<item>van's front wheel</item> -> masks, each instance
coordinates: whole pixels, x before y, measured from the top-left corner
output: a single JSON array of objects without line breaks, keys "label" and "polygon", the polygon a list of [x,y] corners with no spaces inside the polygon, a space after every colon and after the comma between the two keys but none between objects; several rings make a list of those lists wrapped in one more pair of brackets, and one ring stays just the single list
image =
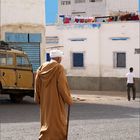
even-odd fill
[{"label": "van's front wheel", "polygon": [[11,94],[9,95],[12,102],[15,103],[21,103],[23,99],[24,96],[23,95]]},{"label": "van's front wheel", "polygon": [[0,81],[0,94],[2,94],[2,85]]}]

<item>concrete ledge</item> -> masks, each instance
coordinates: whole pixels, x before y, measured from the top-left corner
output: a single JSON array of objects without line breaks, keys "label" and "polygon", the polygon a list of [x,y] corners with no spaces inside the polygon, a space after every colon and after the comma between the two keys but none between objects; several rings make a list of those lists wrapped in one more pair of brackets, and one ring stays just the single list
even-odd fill
[{"label": "concrete ledge", "polygon": [[[70,86],[71,89],[74,90],[82,90],[99,91],[126,91],[126,78],[122,78],[108,77],[76,77],[68,76],[70,77],[66,77],[68,78],[68,82]],[[136,91],[139,92],[140,92],[140,78],[137,78],[136,81]]]}]

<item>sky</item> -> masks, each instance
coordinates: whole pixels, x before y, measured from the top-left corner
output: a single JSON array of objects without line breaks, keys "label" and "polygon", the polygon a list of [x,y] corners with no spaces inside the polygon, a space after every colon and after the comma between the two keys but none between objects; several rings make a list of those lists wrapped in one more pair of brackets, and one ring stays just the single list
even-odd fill
[{"label": "sky", "polygon": [[139,14],[140,12],[140,0],[138,0],[139,2]]},{"label": "sky", "polygon": [[46,22],[47,24],[54,23],[55,23],[57,19],[58,8],[57,4],[58,6],[58,0],[46,0],[45,5],[46,9],[45,7],[46,13]]}]

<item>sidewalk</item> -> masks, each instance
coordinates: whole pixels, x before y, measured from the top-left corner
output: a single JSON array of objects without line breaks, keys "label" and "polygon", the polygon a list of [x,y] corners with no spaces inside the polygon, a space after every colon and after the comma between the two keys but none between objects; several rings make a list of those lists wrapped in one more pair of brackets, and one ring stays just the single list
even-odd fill
[{"label": "sidewalk", "polygon": [[80,90],[72,90],[72,93],[79,95],[98,95],[111,96],[125,97],[126,97],[127,93],[127,92],[122,91],[124,92],[120,91],[94,91]]},{"label": "sidewalk", "polygon": [[[79,102],[94,103],[108,103],[122,101],[127,101],[127,92],[110,91],[93,91],[77,90],[73,90],[71,91],[74,102]],[[137,97],[135,101],[138,102],[140,101],[139,97],[140,93],[137,93]]]}]

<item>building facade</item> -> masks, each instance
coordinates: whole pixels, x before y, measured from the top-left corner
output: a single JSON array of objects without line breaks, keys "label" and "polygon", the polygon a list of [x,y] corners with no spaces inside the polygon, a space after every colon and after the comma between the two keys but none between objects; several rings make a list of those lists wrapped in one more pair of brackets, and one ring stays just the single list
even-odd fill
[{"label": "building facade", "polygon": [[64,58],[62,62],[65,68],[71,88],[73,89],[94,90],[117,90],[122,91],[126,90],[126,80],[125,76],[129,69],[129,67],[134,67],[134,72],[136,76],[137,90],[140,91],[140,54],[135,53],[137,49],[140,49],[140,36],[139,29],[140,31],[139,21],[126,21],[122,22],[116,22],[84,24],[77,24],[55,25],[50,25],[46,26],[46,60],[49,60],[48,54],[50,50],[54,48],[58,48],[64,51]]},{"label": "building facade", "polygon": [[19,47],[28,54],[30,60],[34,70],[35,72],[38,67],[44,60],[45,42],[45,0],[22,0],[24,1],[18,0],[1,0],[0,9],[0,40],[3,40],[9,43],[10,46],[15,47]]},{"label": "building facade", "polygon": [[133,12],[137,13],[139,10],[139,1],[137,0],[59,0],[58,3],[58,17],[62,15],[71,16],[82,16],[87,17],[106,16],[114,14],[120,12]]}]

